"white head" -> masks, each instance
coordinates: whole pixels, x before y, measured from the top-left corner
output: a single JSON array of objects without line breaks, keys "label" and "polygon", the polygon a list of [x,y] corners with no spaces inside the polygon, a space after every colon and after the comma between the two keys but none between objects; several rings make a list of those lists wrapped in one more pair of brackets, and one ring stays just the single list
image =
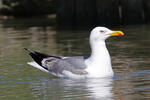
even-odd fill
[{"label": "white head", "polygon": [[92,42],[105,41],[108,37],[113,36],[122,36],[123,34],[123,32],[119,31],[113,31],[105,27],[98,27],[94,28],[91,32],[90,39],[91,42],[94,41]]}]

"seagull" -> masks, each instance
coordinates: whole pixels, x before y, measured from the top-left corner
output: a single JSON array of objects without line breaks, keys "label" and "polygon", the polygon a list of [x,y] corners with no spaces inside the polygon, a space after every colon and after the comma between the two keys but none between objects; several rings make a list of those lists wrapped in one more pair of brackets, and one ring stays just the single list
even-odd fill
[{"label": "seagull", "polygon": [[121,31],[113,31],[105,27],[99,27],[101,26],[94,28],[91,32],[89,39],[91,50],[91,54],[88,58],[83,56],[63,57],[65,56],[55,56],[42,53],[25,48],[29,53],[29,54],[33,59],[35,61],[29,62],[28,63],[28,64],[45,72],[57,77],[64,78],[72,78],[76,79],[89,78],[97,78],[112,77],[114,74],[111,64],[111,59],[107,47],[106,49],[106,45],[105,40],[110,37],[113,36],[122,36],[125,34]]}]

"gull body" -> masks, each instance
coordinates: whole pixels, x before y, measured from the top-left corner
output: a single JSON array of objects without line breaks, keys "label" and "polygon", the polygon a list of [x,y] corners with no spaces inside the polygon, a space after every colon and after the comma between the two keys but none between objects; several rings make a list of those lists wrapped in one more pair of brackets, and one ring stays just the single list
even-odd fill
[{"label": "gull body", "polygon": [[106,47],[105,41],[108,37],[113,36],[122,36],[123,34],[123,32],[119,31],[113,31],[107,28],[103,27],[95,27],[91,32],[89,40],[90,41],[91,53],[91,54],[86,60],[84,56],[70,57],[54,56],[41,53],[27,49],[25,50],[29,51],[30,56],[35,60],[33,62],[29,62],[28,64],[41,70],[45,72],[53,75],[57,77],[70,78],[78,78],[76,79],[85,78],[95,78],[108,77],[112,77],[114,74],[111,64],[111,59],[108,51]]}]

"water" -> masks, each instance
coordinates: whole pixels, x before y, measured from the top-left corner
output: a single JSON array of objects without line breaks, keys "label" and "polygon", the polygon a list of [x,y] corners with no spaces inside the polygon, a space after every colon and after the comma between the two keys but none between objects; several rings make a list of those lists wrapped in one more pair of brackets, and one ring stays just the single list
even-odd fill
[{"label": "water", "polygon": [[90,50],[88,42],[88,38],[90,29],[84,30],[56,30],[56,28],[51,26],[48,20],[41,20],[37,19],[31,20],[27,19],[25,20],[20,19],[16,20],[1,20],[0,23],[0,100],[150,100],[150,25],[123,26],[115,28],[110,28],[113,29],[122,30],[126,35],[123,37],[112,37],[107,40],[107,46],[109,50],[112,59],[112,63],[115,75],[112,79],[88,79],[82,80],[62,79],[56,78],[40,71],[26,64],[27,62],[32,60],[27,53],[23,48],[28,48],[47,53],[55,55],[72,56],[84,55],[87,56],[90,54]]}]

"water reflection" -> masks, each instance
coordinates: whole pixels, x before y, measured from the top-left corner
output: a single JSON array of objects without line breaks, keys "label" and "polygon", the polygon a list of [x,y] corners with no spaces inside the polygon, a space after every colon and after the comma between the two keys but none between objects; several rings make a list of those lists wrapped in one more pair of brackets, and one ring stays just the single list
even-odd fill
[{"label": "water reflection", "polygon": [[92,79],[87,82],[87,87],[90,92],[92,96],[93,97],[98,99],[99,100],[99,99],[106,100],[112,100],[113,95],[112,91],[113,85],[113,79],[104,78],[102,79]]},{"label": "water reflection", "polygon": [[112,90],[113,86],[113,79],[107,78],[103,79],[96,79],[78,80],[60,79],[53,79],[41,82],[42,83],[33,84],[30,86],[32,90],[32,95],[37,98],[41,97],[42,98],[50,98],[54,100],[55,99],[61,98],[61,100],[71,100],[69,99],[76,100],[92,100],[90,99],[99,100],[112,100],[113,96]]}]

